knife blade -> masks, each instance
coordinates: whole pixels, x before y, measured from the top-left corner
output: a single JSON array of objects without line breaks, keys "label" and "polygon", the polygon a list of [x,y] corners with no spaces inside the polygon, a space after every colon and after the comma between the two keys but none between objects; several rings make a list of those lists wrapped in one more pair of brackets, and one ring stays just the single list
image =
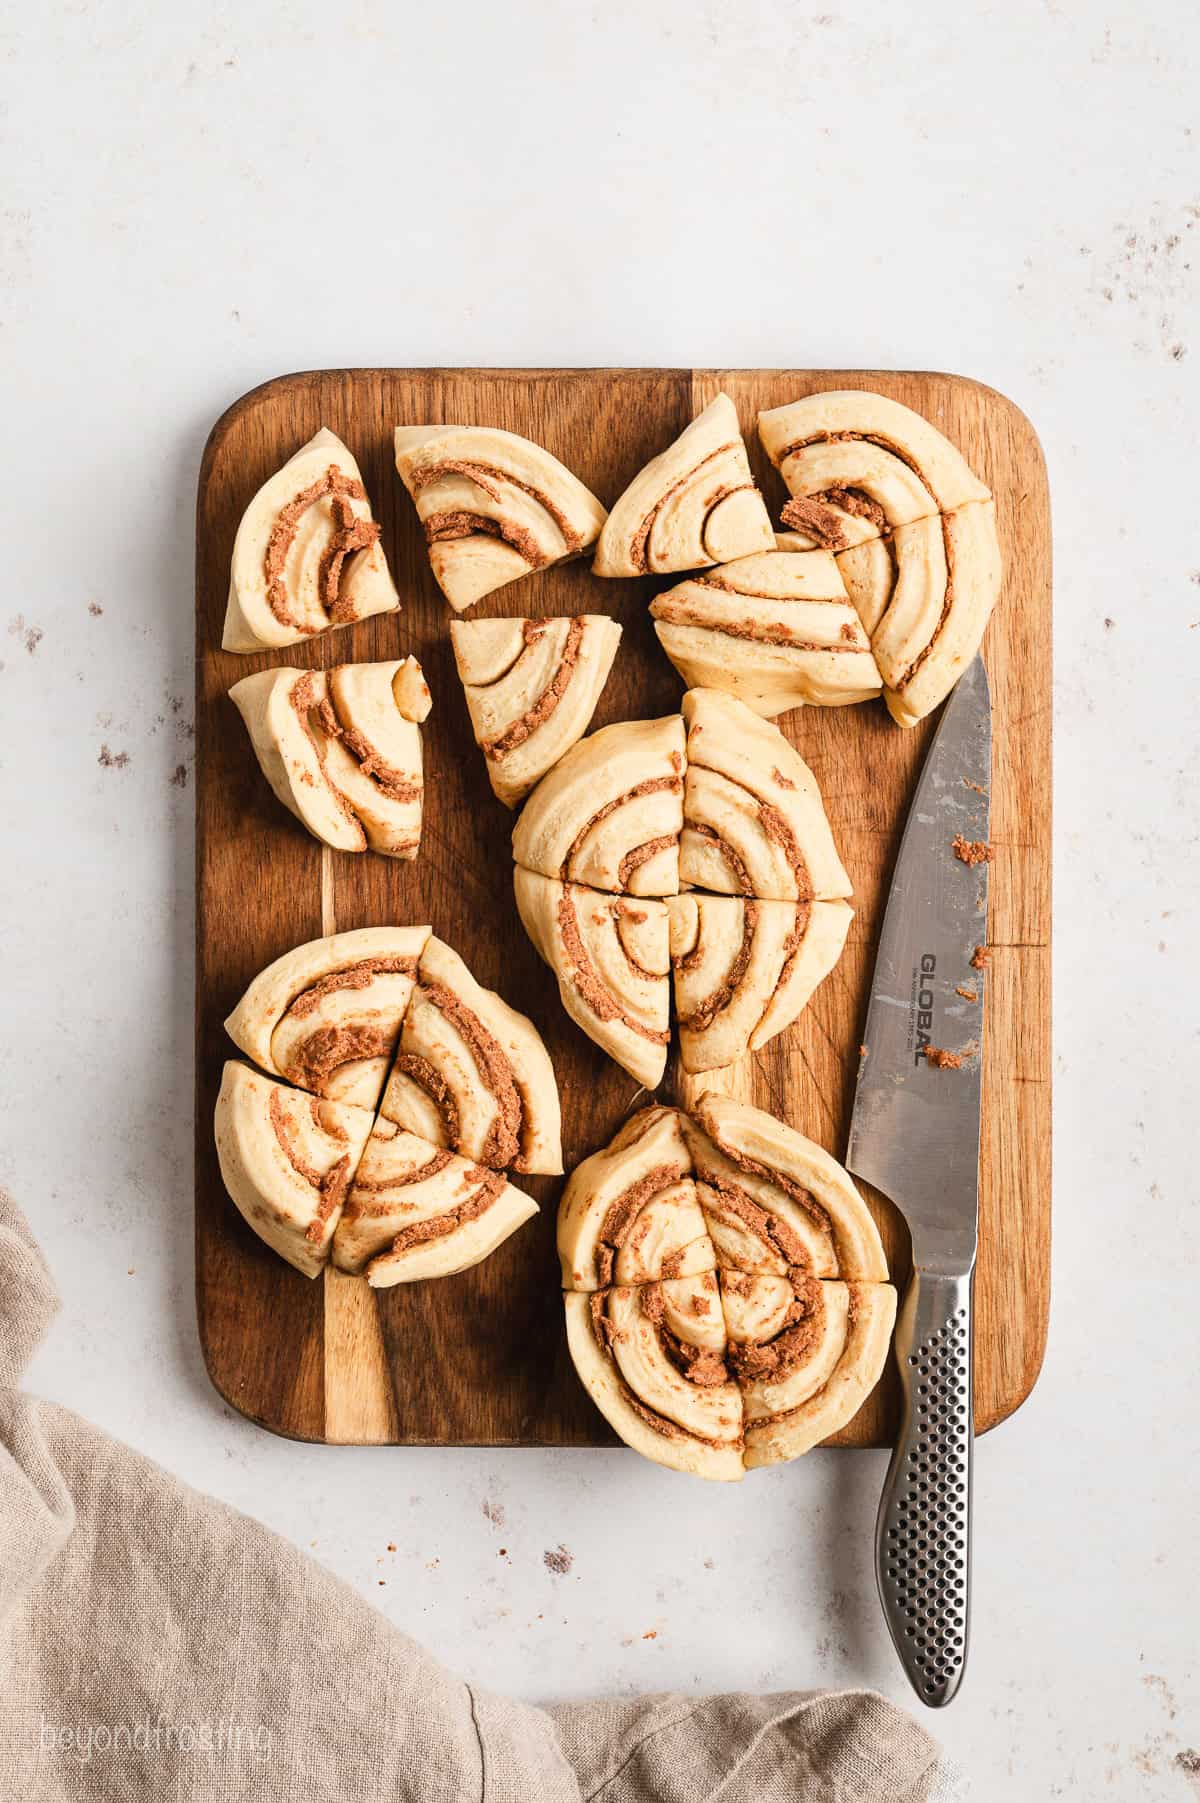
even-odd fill
[{"label": "knife blade", "polygon": [[973,1374],[972,1286],[976,1251],[985,972],[975,953],[986,941],[991,742],[990,693],[982,660],[976,657],[946,704],[918,783],[898,853],[875,964],[846,1161],[851,1171],[884,1193],[904,1213],[912,1235],[913,1277],[899,1314],[895,1341],[902,1389],[902,1418],[877,1520],[876,1567],[881,1604],[904,1669],[922,1701],[935,1708],[952,1700],[965,1668],[969,1627]]}]

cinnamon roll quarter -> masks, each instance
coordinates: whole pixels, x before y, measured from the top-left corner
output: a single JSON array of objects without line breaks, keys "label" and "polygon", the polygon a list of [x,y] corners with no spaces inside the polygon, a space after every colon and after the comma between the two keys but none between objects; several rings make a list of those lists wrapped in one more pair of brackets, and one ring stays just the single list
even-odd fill
[{"label": "cinnamon roll quarter", "polygon": [[369,849],[406,860],[417,856],[422,828],[424,785],[420,726],[430,710],[430,695],[419,665],[412,657],[394,662],[338,666],[327,672],[277,668],[244,678],[229,691],[242,716],[261,768],[278,799],[319,839],[337,849],[360,852]]},{"label": "cinnamon roll quarter", "polygon": [[500,587],[541,568],[581,555],[595,542],[606,517],[603,507],[584,485],[544,448],[515,434],[490,427],[427,425],[398,427],[395,432],[396,466],[422,521],[434,576],[453,610],[462,611]]},{"label": "cinnamon roll quarter", "polygon": [[463,682],[475,740],[484,753],[491,788],[507,806],[515,806],[585,733],[610,670],[620,641],[621,626],[603,615],[586,615],[569,618],[452,621],[451,636],[459,674]]},{"label": "cinnamon roll quarter", "polygon": [[239,525],[233,550],[230,589],[222,643],[224,650],[248,653],[295,644],[320,632],[400,607],[358,466],[347,447],[330,431],[322,427],[253,497]]},{"label": "cinnamon roll quarter", "polygon": [[614,504],[598,540],[593,568],[598,577],[627,577],[705,567],[773,547],[773,535],[765,504],[754,483],[733,402],[720,393],[666,450],[644,467]]}]

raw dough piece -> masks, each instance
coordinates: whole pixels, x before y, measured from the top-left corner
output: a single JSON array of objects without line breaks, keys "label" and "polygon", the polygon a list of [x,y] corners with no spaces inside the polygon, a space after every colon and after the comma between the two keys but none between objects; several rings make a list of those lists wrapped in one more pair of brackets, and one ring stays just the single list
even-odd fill
[{"label": "raw dough piece", "polygon": [[281,956],[256,977],[224,1025],[238,1048],[266,1071],[311,1092],[373,1110],[377,1106],[413,988],[419,960],[430,934],[429,926],[364,928],[309,942]]},{"label": "raw dough piece", "polygon": [[568,1342],[576,1369],[597,1406],[626,1443],[664,1466],[718,1480],[739,1480],[743,1474],[741,1396],[728,1377],[724,1360],[727,1342],[715,1275],[710,1272],[685,1278],[565,1296]]},{"label": "raw dough piece", "polygon": [[557,1241],[565,1289],[591,1292],[615,1285],[632,1285],[692,1275],[715,1268],[716,1256],[697,1200],[690,1153],[682,1133],[680,1113],[673,1108],[651,1107],[632,1115],[609,1145],[582,1162],[569,1177],[559,1205]]},{"label": "raw dough piece", "polygon": [[783,548],[739,559],[703,576],[693,577],[653,599],[650,610],[661,646],[688,685],[730,692],[760,715],[770,717],[805,704],[832,706],[859,702],[877,695],[882,684],[868,638],[848,595],[834,557],[827,551]]},{"label": "raw dough piece", "polygon": [[230,1196],[253,1231],[301,1273],[314,1278],[324,1266],[349,1185],[373,1124],[370,1112],[293,1090],[232,1059],[225,1066],[215,1114],[215,1137],[222,1178]]},{"label": "raw dough piece", "polygon": [[958,450],[927,419],[892,399],[866,391],[825,392],[758,414],[758,431],[764,448],[792,495],[810,506],[784,509],[785,523],[811,536],[815,543],[836,551],[906,523],[989,498],[989,491],[974,475]]},{"label": "raw dough piece", "polygon": [[463,682],[475,738],[483,751],[492,788],[505,805],[515,806],[582,736],[588,726],[615,657],[621,633],[620,625],[604,615],[584,615],[570,618],[452,621],[451,636],[459,674]]},{"label": "raw dough piece", "polygon": [[720,1262],[749,1273],[784,1275],[794,1265],[815,1276],[884,1283],[889,1275],[877,1226],[848,1173],[828,1152],[775,1117],[744,1103],[710,1093],[702,1096],[684,1125],[697,1178],[698,1194]]},{"label": "raw dough piece", "polygon": [[390,1121],[439,1147],[446,1147],[496,1171],[510,1167],[527,1173],[554,1174],[562,1171],[560,1108],[554,1070],[541,1038],[530,1021],[476,981],[459,956],[435,936],[429,936],[420,957],[416,987],[403,1022],[399,1049],[380,1109]]},{"label": "raw dough piece", "polygon": [[593,569],[596,576],[623,577],[707,567],[773,548],[773,534],[765,503],[755,486],[734,405],[722,392],[697,416],[674,443],[641,470],[615,504],[599,537]]},{"label": "raw dough piece", "polygon": [[479,1263],[538,1210],[532,1199],[506,1182],[503,1176],[417,1137],[383,1117],[378,1120],[357,1170],[333,1238],[333,1263],[346,1272],[364,1272],[373,1287],[447,1276]]},{"label": "raw dough piece", "polygon": [[852,889],[837,853],[817,784],[808,767],[778,729],[733,697],[714,690],[692,690],[683,698],[683,714],[688,727],[683,831],[678,855],[681,883],[724,894],[749,894],[763,899],[798,900],[847,898]]},{"label": "raw dough piece", "polygon": [[655,1088],[665,1072],[669,1041],[669,932],[666,905],[660,900],[619,897],[575,883],[565,884],[518,866],[514,870],[515,893],[520,917],[533,944],[558,979],[562,1005],[577,1024],[644,1087]]},{"label": "raw dough piece", "polygon": [[295,644],[315,634],[400,607],[358,467],[346,446],[324,427],[258,490],[243,516],[235,539],[228,604],[222,642],[225,651],[248,653]]},{"label": "raw dough piece", "polygon": [[533,571],[580,555],[595,542],[606,517],[602,505],[580,481],[544,448],[516,434],[481,426],[427,425],[395,428],[396,466],[423,523],[434,575],[451,606],[460,612],[496,589]]},{"label": "raw dough piece", "polygon": [[674,992],[683,1067],[689,1074],[723,1067],[760,1048],[797,1018],[817,987],[839,959],[854,911],[842,900],[788,902],[690,892],[668,899]]},{"label": "raw dough piece", "polygon": [[340,665],[327,672],[276,668],[243,679],[229,691],[245,722],[260,765],[276,795],[317,838],[339,850],[371,850],[407,860],[417,856],[421,833],[424,789],[420,724],[430,712],[430,694],[417,661],[411,657],[394,662]]},{"label": "raw dough piece", "polygon": [[[745,1411],[745,1467],[751,1469],[790,1460],[804,1453],[848,1424],[876,1386],[886,1361],[896,1317],[896,1292],[889,1283],[821,1282],[792,1271],[786,1279],[726,1273],[722,1274],[723,1301],[730,1340],[730,1364],[742,1389]],[[785,1285],[791,1306],[782,1306]]]},{"label": "raw dough piece", "polygon": [[852,599],[872,637],[872,649],[884,683],[886,705],[898,724],[911,727],[942,702],[976,655],[1000,589],[1002,570],[992,501],[969,504],[953,512],[897,527],[889,538],[872,540],[839,555],[838,564]]},{"label": "raw dough piece", "polygon": [[663,896],[678,891],[679,837],[683,822],[684,725],[678,714],[654,720],[621,722],[603,728],[574,745],[533,791],[513,830],[513,851],[516,864],[540,874],[615,892],[641,896]]}]

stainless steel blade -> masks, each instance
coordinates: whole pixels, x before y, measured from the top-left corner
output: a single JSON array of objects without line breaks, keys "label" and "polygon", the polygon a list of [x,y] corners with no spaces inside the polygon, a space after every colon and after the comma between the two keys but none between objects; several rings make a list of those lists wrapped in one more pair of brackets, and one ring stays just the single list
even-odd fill
[{"label": "stainless steel blade", "polygon": [[[965,1275],[974,1263],[977,1230],[982,1028],[986,975],[970,963],[976,948],[985,942],[989,863],[967,864],[954,853],[956,837],[972,843],[988,839],[991,742],[990,697],[984,663],[977,657],[950,697],[927,756],[900,846],[877,954],[847,1154],[847,1166],[900,1206],[912,1229],[914,1264],[947,1275]],[[929,1046],[962,1058],[961,1068],[940,1068],[924,1054]]]}]

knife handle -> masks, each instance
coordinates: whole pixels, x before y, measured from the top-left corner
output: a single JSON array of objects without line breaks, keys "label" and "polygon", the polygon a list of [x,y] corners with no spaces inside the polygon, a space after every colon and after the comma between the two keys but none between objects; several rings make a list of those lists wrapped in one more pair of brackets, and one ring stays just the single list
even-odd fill
[{"label": "knife handle", "polygon": [[922,1702],[940,1708],[955,1696],[964,1670],[968,1643],[971,1563],[971,1517],[973,1328],[971,1306],[973,1275],[951,1277],[918,1271],[914,1275],[897,1320],[896,1349],[903,1391],[902,1422],[880,1501],[876,1535],[876,1571],[882,1609],[904,1670]]}]

